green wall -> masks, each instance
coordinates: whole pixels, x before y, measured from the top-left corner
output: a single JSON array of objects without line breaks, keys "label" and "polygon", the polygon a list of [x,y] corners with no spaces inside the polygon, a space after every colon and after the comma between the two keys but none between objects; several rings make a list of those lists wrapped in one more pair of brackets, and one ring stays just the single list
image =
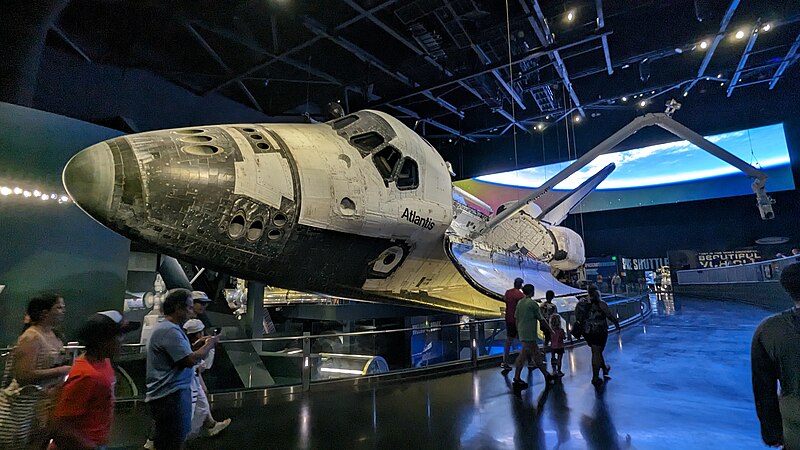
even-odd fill
[{"label": "green wall", "polygon": [[[56,201],[27,198],[13,194],[0,196],[0,285],[7,285],[0,295],[0,345],[13,343],[20,331],[27,301],[42,290],[63,293],[67,306],[65,329],[68,338],[74,338],[75,330],[87,316],[96,311],[112,308],[122,310],[129,252],[129,241],[95,222],[71,202],[60,204]],[[6,103],[0,103],[0,187],[20,188],[64,195],[65,191],[61,183],[61,172],[69,157],[91,144],[123,134],[117,131],[66,117]]]}]

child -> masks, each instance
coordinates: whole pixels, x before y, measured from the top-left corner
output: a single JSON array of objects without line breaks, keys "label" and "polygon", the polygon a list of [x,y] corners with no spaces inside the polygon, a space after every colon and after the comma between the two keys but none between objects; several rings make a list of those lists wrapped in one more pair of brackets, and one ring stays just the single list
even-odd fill
[{"label": "child", "polygon": [[561,369],[564,350],[565,331],[561,327],[561,316],[558,314],[553,314],[549,319],[552,330],[551,341],[551,348],[552,352],[551,359],[551,363],[554,375],[561,376],[565,376]]}]

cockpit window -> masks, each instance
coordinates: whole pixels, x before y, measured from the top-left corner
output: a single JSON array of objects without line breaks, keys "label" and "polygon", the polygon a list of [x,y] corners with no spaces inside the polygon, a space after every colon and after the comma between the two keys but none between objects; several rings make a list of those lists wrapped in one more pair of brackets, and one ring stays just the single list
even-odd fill
[{"label": "cockpit window", "polygon": [[399,190],[409,190],[416,189],[419,185],[419,175],[417,162],[410,158],[404,158],[400,167],[397,178],[396,185]]},{"label": "cockpit window", "polygon": [[337,120],[333,121],[332,126],[335,130],[339,130],[348,126],[358,120],[358,116],[353,115],[347,116]]},{"label": "cockpit window", "polygon": [[392,177],[395,168],[400,160],[402,155],[398,150],[391,146],[386,146],[373,156],[373,161],[384,180],[388,184]]},{"label": "cockpit window", "polygon": [[356,135],[351,138],[351,143],[358,148],[358,149],[362,154],[362,156],[366,156],[385,143],[384,137],[378,133],[373,131]]}]

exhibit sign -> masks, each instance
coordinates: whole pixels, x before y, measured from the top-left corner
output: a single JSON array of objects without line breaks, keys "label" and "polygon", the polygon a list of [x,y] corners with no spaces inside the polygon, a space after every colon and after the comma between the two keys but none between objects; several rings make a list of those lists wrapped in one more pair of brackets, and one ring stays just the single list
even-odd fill
[{"label": "exhibit sign", "polygon": [[707,268],[721,267],[735,265],[749,264],[761,260],[761,255],[759,250],[755,249],[747,250],[720,251],[708,252],[698,252],[697,255],[700,267]]},{"label": "exhibit sign", "polygon": [[665,266],[669,266],[669,257],[653,258],[626,258],[622,257],[622,270],[655,270]]}]

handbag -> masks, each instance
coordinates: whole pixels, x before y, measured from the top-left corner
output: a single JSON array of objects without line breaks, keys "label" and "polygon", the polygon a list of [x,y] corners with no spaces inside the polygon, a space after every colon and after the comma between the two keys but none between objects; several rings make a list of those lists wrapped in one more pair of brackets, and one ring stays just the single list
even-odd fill
[{"label": "handbag", "polygon": [[42,388],[37,385],[20,386],[13,378],[13,351],[6,356],[6,362],[0,382],[0,448],[7,449],[25,449],[29,443],[35,422],[37,418],[37,407],[42,395]]}]

